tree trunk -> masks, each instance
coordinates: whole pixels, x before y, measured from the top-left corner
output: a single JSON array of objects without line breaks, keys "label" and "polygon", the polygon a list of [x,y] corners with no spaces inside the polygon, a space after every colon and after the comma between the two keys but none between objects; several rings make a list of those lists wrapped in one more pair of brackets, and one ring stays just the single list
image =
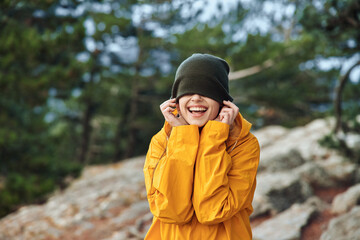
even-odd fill
[{"label": "tree trunk", "polygon": [[[135,124],[136,119],[138,114],[139,96],[139,90],[140,90],[139,86],[140,72],[142,68],[142,62],[145,58],[144,53],[143,46],[140,42],[144,33],[142,27],[138,27],[136,31],[137,31],[137,35],[139,40],[139,53],[137,62],[135,64],[135,75],[132,80],[129,112],[127,115],[127,120],[126,122],[128,127],[127,140],[126,139],[127,146],[125,152],[123,156],[125,159],[133,156],[135,151],[136,145],[136,134],[137,128]],[[144,22],[139,25],[142,26]]]},{"label": "tree trunk", "polygon": [[[85,103],[86,107],[83,117],[82,122],[82,132],[80,150],[78,161],[83,164],[86,164],[88,161],[88,155],[90,143],[91,133],[92,132],[91,121],[94,115],[96,104],[93,100],[93,96],[94,80],[93,78],[96,72],[100,71],[99,70],[97,65],[95,65],[91,71],[90,74],[90,79],[87,87],[89,88],[89,93],[84,98]],[[97,58],[97,53],[96,52],[93,56],[96,60]]]},{"label": "tree trunk", "polygon": [[336,133],[340,131],[343,131],[342,124],[342,99],[342,94],[343,90],[351,72],[356,66],[360,65],[360,61],[359,61],[353,65],[339,80],[337,87],[336,86],[335,91],[334,108],[336,121],[334,129],[335,134]]},{"label": "tree trunk", "polygon": [[[136,145],[136,127],[134,123],[136,119],[138,111],[138,98],[139,92],[138,79],[138,75],[137,73],[132,81],[132,87],[131,91],[132,91],[130,99],[130,109],[127,120],[127,124],[129,128],[128,134],[127,137],[127,145],[126,150],[124,154],[124,158],[129,158],[133,156]],[[138,71],[138,66],[137,69]]]},{"label": "tree trunk", "polygon": [[78,160],[79,160],[80,163],[84,164],[88,161],[87,157],[89,149],[90,139],[92,129],[91,126],[91,119],[92,119],[95,107],[92,101],[88,100],[82,123],[82,129],[81,146]]},{"label": "tree trunk", "polygon": [[115,162],[121,159],[121,158],[124,153],[122,152],[124,152],[120,145],[121,145],[121,139],[123,138],[124,128],[127,119],[126,116],[129,111],[129,105],[128,107],[126,103],[126,106],[124,106],[124,110],[118,123],[114,140],[114,147],[115,151],[114,155],[113,162]]}]

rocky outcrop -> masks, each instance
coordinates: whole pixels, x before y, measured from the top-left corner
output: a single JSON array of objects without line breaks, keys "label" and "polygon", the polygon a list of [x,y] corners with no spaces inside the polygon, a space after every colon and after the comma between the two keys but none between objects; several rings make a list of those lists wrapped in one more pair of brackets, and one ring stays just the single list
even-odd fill
[{"label": "rocky outcrop", "polygon": [[[338,214],[343,214],[354,208],[360,201],[359,187],[356,185],[343,194],[339,194],[333,202],[332,206],[314,197],[318,189],[330,189],[342,187],[343,189],[360,181],[359,166],[353,162],[345,159],[334,151],[322,147],[318,142],[332,128],[333,120],[316,120],[305,126],[286,131],[278,127],[274,129],[268,127],[253,133],[258,137],[261,147],[261,160],[257,179],[258,183],[253,202],[254,210],[252,217],[253,221],[260,216],[273,216],[254,228],[254,239],[278,240],[292,239],[290,240],[302,239],[303,230],[322,212],[332,212],[334,217]],[[340,223],[336,231],[340,232],[343,228],[347,233],[346,238],[341,237],[329,238],[335,230],[330,230],[337,222],[336,217],[330,228],[322,235],[322,239],[355,239],[350,231],[352,226],[357,218],[356,212],[351,212],[345,226]],[[319,239],[319,235],[307,239]],[[320,228],[326,228],[326,222]],[[272,133],[277,133],[272,140]]]},{"label": "rocky outcrop", "polygon": [[342,214],[347,212],[353,208],[357,205],[360,205],[360,184],[356,184],[358,185],[353,186],[350,188],[345,192],[341,194],[337,195],[332,203],[332,207],[331,211],[336,214]]},{"label": "rocky outcrop", "polygon": [[[359,185],[354,185],[360,181],[360,169],[358,165],[345,159],[335,152],[320,146],[318,142],[332,127],[333,121],[318,119],[303,127],[288,129],[278,126],[271,126],[253,132],[259,139],[261,150],[261,160],[257,177],[257,184],[253,204],[254,210],[251,220],[255,239],[277,240],[286,239],[298,240],[315,239],[329,240],[336,239],[357,239],[353,236],[360,236],[359,230]],[[76,180],[65,190],[53,194],[46,203],[41,205],[25,206],[0,220],[0,240],[53,240],[58,239],[85,240],[120,240],[143,239],[151,223],[152,217],[148,207],[142,169],[145,157],[139,157],[115,164],[87,167],[80,178]],[[326,215],[333,219],[316,225],[318,235],[305,238],[304,232]],[[354,186],[345,191],[350,185]],[[357,140],[357,136],[350,138]],[[333,201],[334,194],[338,194]]]},{"label": "rocky outcrop", "polygon": [[72,183],[70,187],[63,192],[57,193],[48,200],[46,204],[34,206],[27,206],[20,209],[16,212],[4,218],[0,222],[0,240],[23,240],[82,239],[90,240],[107,239],[143,239],[152,218],[146,198],[146,194],[142,169],[144,161],[144,157],[140,157],[117,164],[104,166],[95,166],[86,168],[80,178]]},{"label": "rocky outcrop", "polygon": [[257,187],[255,191],[255,194],[253,203],[254,211],[251,217],[253,218],[262,215],[270,213],[273,215],[284,210],[288,208],[295,203],[299,203],[303,202],[313,194],[310,185],[305,181],[300,178],[299,175],[293,174],[292,172],[288,172],[270,173],[265,172],[263,173],[259,173],[257,177]]},{"label": "rocky outcrop", "polygon": [[[322,147],[318,142],[332,128],[333,120],[316,120],[305,126],[286,131],[276,127],[275,131],[270,127],[265,128],[253,133],[258,137],[261,148],[261,158],[258,176],[257,177],[258,182],[253,203],[254,209],[253,218],[263,215],[269,214],[273,215],[285,210],[295,203],[301,203],[313,195],[314,188],[330,188],[350,185],[359,181],[359,169],[358,165],[345,159],[334,151]],[[271,132],[278,133],[271,145]],[[267,139],[260,138],[265,136]]]},{"label": "rocky outcrop", "polygon": [[253,240],[281,240],[300,239],[301,235],[301,231],[304,226],[306,226],[313,216],[323,210],[325,204],[318,197],[313,197],[308,199],[305,203],[301,204],[295,204],[285,211],[279,214],[273,218],[259,225],[253,229]]},{"label": "rocky outcrop", "polygon": [[259,169],[261,171],[270,170],[271,171],[287,170],[299,166],[304,162],[324,159],[328,158],[329,154],[336,154],[320,146],[318,142],[324,135],[328,134],[333,123],[333,120],[324,120],[320,119],[314,121],[303,127],[298,127],[283,133],[282,135],[276,135],[274,139],[271,136],[272,128],[268,127],[255,132],[253,133],[257,136],[265,136],[269,139],[258,138],[261,146],[261,159]]},{"label": "rocky outcrop", "polygon": [[326,231],[322,234],[320,240],[355,240],[360,239],[360,206],[356,206],[348,213],[332,219],[328,226]]}]

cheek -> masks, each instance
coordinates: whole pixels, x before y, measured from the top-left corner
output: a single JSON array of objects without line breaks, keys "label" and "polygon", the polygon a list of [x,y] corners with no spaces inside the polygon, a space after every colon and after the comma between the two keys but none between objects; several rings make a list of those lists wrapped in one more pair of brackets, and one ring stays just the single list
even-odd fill
[{"label": "cheek", "polygon": [[213,110],[212,110],[209,116],[209,120],[210,119],[214,120],[218,115],[219,113],[219,109],[215,109]]},{"label": "cheek", "polygon": [[186,109],[184,105],[180,103],[178,105],[177,103],[177,107],[176,105],[178,112],[180,112],[183,114],[186,114]]}]

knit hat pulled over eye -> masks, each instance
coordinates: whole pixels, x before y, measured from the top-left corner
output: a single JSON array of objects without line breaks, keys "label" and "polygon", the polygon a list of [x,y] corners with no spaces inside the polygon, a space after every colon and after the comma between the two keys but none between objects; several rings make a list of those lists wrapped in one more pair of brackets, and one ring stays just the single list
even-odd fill
[{"label": "knit hat pulled over eye", "polygon": [[177,101],[182,96],[189,94],[198,94],[212,99],[222,104],[223,100],[233,100],[229,93],[228,78],[229,70],[229,66],[226,61],[218,57],[208,54],[204,54],[196,53],[191,56],[182,62],[176,71],[175,80],[172,87],[172,94],[171,98],[177,98]]}]

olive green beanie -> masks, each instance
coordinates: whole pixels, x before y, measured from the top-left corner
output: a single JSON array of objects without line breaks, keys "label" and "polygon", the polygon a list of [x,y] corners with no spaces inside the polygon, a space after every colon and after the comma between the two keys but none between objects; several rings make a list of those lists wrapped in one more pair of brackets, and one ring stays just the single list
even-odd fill
[{"label": "olive green beanie", "polygon": [[202,54],[196,53],[191,56],[182,62],[176,71],[175,80],[172,87],[172,94],[171,98],[177,98],[177,101],[182,96],[188,94],[198,94],[212,99],[222,104],[223,100],[228,100],[232,101],[234,99],[229,94],[228,82],[229,66],[226,61],[218,57],[208,54]]}]

